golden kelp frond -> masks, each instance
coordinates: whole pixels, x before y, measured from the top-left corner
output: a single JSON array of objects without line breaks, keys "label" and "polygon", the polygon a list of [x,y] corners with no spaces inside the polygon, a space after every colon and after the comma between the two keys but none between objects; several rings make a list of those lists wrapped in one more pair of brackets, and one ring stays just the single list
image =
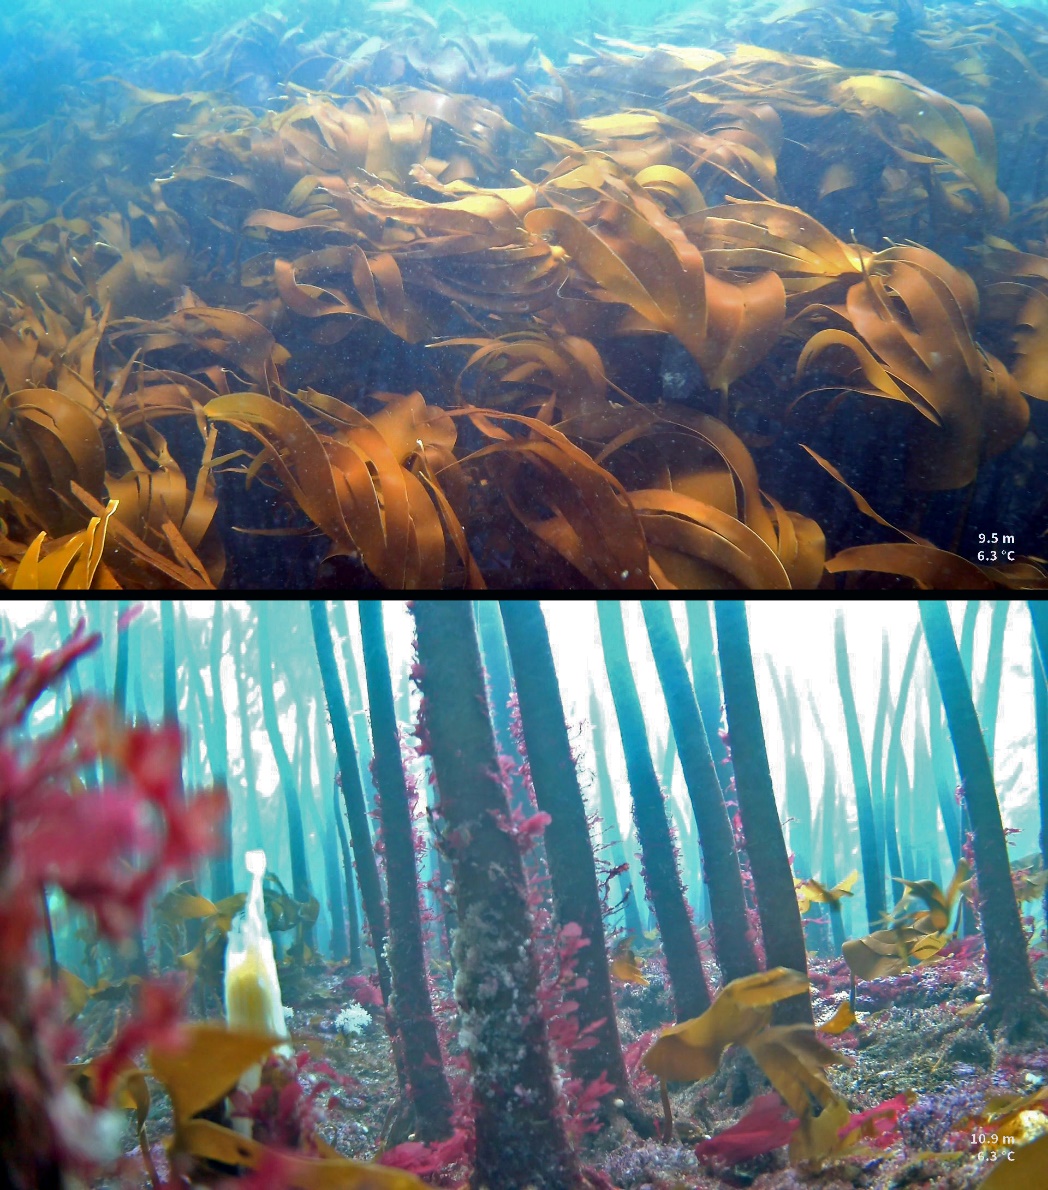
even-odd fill
[{"label": "golden kelp frond", "polygon": [[358,557],[379,582],[392,589],[425,589],[443,586],[451,563],[446,550],[446,534],[458,551],[461,565],[472,568],[461,529],[438,494],[434,478],[426,473],[426,440],[446,451],[455,436],[447,415],[428,409],[420,393],[392,397],[384,410],[369,419],[341,401],[306,391],[299,399],[328,423],[326,430],[314,428],[298,410],[259,394],[243,393],[214,398],[203,410],[209,422],[228,422],[253,435],[265,447],[250,470],[271,467],[299,508],[331,541],[331,554]]},{"label": "golden kelp frond", "polygon": [[65,218],[49,204],[41,205],[3,204],[9,207],[9,216],[18,211],[24,215],[21,220],[9,219],[0,243],[0,278],[4,292],[38,313],[43,313],[43,304],[70,322],[79,322],[84,312],[84,285],[90,283],[90,269],[84,266],[95,254],[92,220],[82,218]]},{"label": "golden kelp frond", "polygon": [[[933,164],[932,175],[946,204],[962,215],[979,211],[991,219],[1005,220],[1008,210],[1007,201],[996,185],[996,147],[992,126],[980,110],[950,100],[904,75],[860,74],[841,78],[830,91],[832,96],[844,109],[872,116],[872,126],[904,161],[926,161],[929,144],[940,156]],[[882,123],[885,115],[892,120],[889,128]],[[960,186],[951,185],[952,178],[959,179]]]},{"label": "golden kelp frond", "polygon": [[110,252],[118,258],[103,271],[97,266],[91,271],[96,274],[88,279],[90,290],[100,306],[108,308],[114,318],[130,314],[142,317],[154,317],[163,313],[178,294],[189,273],[189,266],[184,254],[185,245],[170,226],[170,221],[153,216],[149,223],[157,230],[152,240],[134,241],[128,221],[116,216],[104,217],[96,219],[96,241],[92,252],[93,264]]},{"label": "golden kelp frond", "polygon": [[900,926],[890,929],[878,930],[862,938],[848,940],[843,945],[843,956],[854,977],[868,980],[900,974],[912,964],[930,960],[947,942],[947,936],[940,932],[929,933],[910,926]]},{"label": "golden kelp frond", "polygon": [[213,587],[224,571],[224,553],[213,524],[217,503],[210,470],[215,438],[208,440],[192,494],[164,439],[147,425],[144,443],[127,433],[138,419],[124,413],[137,394],[127,391],[133,360],[112,375],[106,393],[98,390],[96,355],[105,331],[105,316],[96,322],[88,313],[79,331],[45,308],[42,321],[30,310],[22,308],[16,332],[0,332],[0,370],[7,393],[0,400],[3,450],[4,498],[7,507],[3,557],[20,562],[16,584],[65,588],[183,585]]},{"label": "golden kelp frond", "polygon": [[743,441],[727,426],[712,416],[675,404],[645,406],[635,404],[624,408],[611,408],[596,416],[565,421],[559,428],[595,454],[596,460],[617,476],[628,489],[664,489],[712,504],[739,519],[769,546],[777,544],[775,523],[763,505],[756,466]]},{"label": "golden kelp frond", "polygon": [[[496,194],[477,192],[444,203],[431,203],[405,195],[393,188],[365,183],[351,184],[328,179],[317,194],[318,222],[339,229],[339,217],[343,220],[342,229],[358,242],[362,234],[373,248],[401,249],[408,255],[441,254],[441,237],[471,237],[469,248],[492,247],[525,242],[516,211]],[[310,207],[308,190],[300,201],[302,209],[308,211]],[[263,225],[261,220],[249,219],[247,226]],[[292,206],[298,196],[293,193],[290,200]],[[325,212],[334,209],[334,219]]]},{"label": "golden kelp frond", "polygon": [[512,243],[469,251],[445,251],[436,246],[426,253],[416,253],[404,261],[404,272],[409,282],[430,292],[487,311],[509,315],[536,313],[549,307],[565,277],[563,262],[547,243],[538,238],[526,243]]},{"label": "golden kelp frond", "polygon": [[480,194],[493,195],[501,199],[521,218],[536,205],[538,186],[524,182],[514,187],[480,187],[462,179],[445,183],[436,178],[423,165],[415,165],[412,169],[412,179],[427,190],[454,199],[471,194]]},{"label": "golden kelp frond", "polygon": [[831,889],[827,889],[824,885],[812,878],[794,881],[797,893],[800,912],[805,913],[810,908],[812,903],[824,903],[836,908],[843,896],[854,896],[853,889],[859,878],[858,870],[854,869],[849,875],[839,882]]},{"label": "golden kelp frond", "polygon": [[[970,873],[969,865],[963,860],[958,864],[948,889],[944,892],[932,881],[900,881],[907,891],[891,913],[892,927],[844,943],[844,957],[854,977],[870,979],[899,974],[913,963],[925,962],[933,958],[949,940],[946,933],[954,906]],[[928,906],[926,911],[908,912],[906,906],[912,895]]]},{"label": "golden kelp frond", "polygon": [[515,130],[498,107],[479,98],[465,94],[449,94],[445,91],[410,87],[387,88],[382,93],[398,113],[427,118],[434,126],[431,161],[435,165],[446,162],[439,176],[449,182],[482,172],[497,175],[504,173],[503,158]]},{"label": "golden kelp frond", "polygon": [[120,502],[116,519],[137,538],[192,570],[207,584],[217,586],[225,569],[225,555],[213,524],[218,505],[212,465],[217,434],[213,429],[207,434],[200,468],[192,491],[163,437],[149,424],[145,428],[146,442],[136,447],[129,434],[122,434],[118,441],[131,467],[121,477],[107,475],[106,490]]},{"label": "golden kelp frond", "polygon": [[588,339],[570,335],[556,336],[540,331],[521,331],[490,339],[450,339],[434,345],[442,347],[473,347],[474,351],[458,375],[455,387],[456,398],[462,403],[493,408],[511,407],[513,412],[528,412],[547,424],[564,419],[600,414],[608,410],[607,381],[599,353]]},{"label": "golden kelp frond", "polygon": [[988,238],[985,246],[977,250],[985,283],[984,289],[987,321],[1008,335],[1011,354],[1009,370],[1025,395],[1038,400],[1048,400],[1048,257],[1021,252],[1006,241]]},{"label": "golden kelp frond", "polygon": [[299,102],[260,119],[237,111],[230,123],[241,125],[227,132],[201,131],[190,140],[182,160],[163,183],[173,205],[190,214],[186,196],[206,187],[227,215],[214,225],[230,233],[243,217],[246,205],[275,208],[302,179],[377,179],[397,187],[406,187],[413,169],[420,168],[445,183],[500,171],[500,159],[514,130],[497,108],[469,95],[454,95],[413,87],[394,87],[377,92],[361,91],[340,103],[306,91]]},{"label": "golden kelp frond", "polygon": [[[517,234],[501,235],[502,243],[483,242],[472,230],[459,235],[433,236],[411,241],[400,249],[366,254],[359,245],[335,245],[306,254],[291,262],[276,260],[273,272],[278,294],[288,309],[303,317],[328,320],[316,334],[324,342],[335,341],[351,329],[345,315],[371,319],[410,343],[429,337],[431,294],[507,314],[525,314],[548,306],[565,271],[548,245],[537,240],[522,242]],[[322,287],[302,283],[306,278],[331,279],[338,284]],[[347,286],[352,286],[353,296],[347,296]],[[405,284],[413,290],[409,298]]]},{"label": "golden kelp frond", "polygon": [[279,368],[289,359],[289,353],[276,342],[271,332],[254,318],[234,310],[210,307],[195,302],[190,294],[189,302],[163,319],[148,322],[131,319],[125,320],[122,332],[142,338],[140,350],[144,353],[179,346],[192,347],[233,364],[249,377],[265,387],[274,386],[279,382]]},{"label": "golden kelp frond", "polygon": [[565,210],[538,208],[525,217],[525,227],[567,253],[573,272],[596,287],[596,296],[628,305],[647,325],[674,335],[702,366],[707,384],[726,393],[731,383],[759,362],[774,344],[785,317],[785,297],[781,280],[770,272],[743,286],[706,275],[699,251],[686,239],[678,225],[657,210],[640,212],[610,199],[597,205],[593,212],[596,217],[591,227]]},{"label": "golden kelp frond", "polygon": [[586,224],[591,224],[613,207],[602,207],[601,202],[620,204],[650,224],[675,244],[686,261],[694,261],[694,253],[682,235],[678,218],[703,210],[706,204],[702,194],[688,174],[672,165],[650,165],[633,174],[606,154],[580,149],[573,150],[548,172],[544,181],[534,194],[551,206],[573,214]]},{"label": "golden kelp frond", "polygon": [[594,39],[603,47],[596,54],[570,66],[561,72],[573,89],[582,92],[591,92],[603,98],[607,96],[634,96],[661,97],[666,91],[688,84],[699,73],[726,62],[726,55],[716,50],[694,46],[664,45],[654,47],[599,35]]},{"label": "golden kelp frond", "polygon": [[[548,305],[564,275],[559,260],[546,243],[526,233],[515,210],[497,191],[474,190],[450,201],[433,203],[407,197],[395,189],[328,178],[322,184],[310,177],[291,196],[288,205],[303,214],[257,211],[248,216],[245,226],[283,233],[316,229],[357,243],[330,247],[295,261],[294,268],[314,269],[334,277],[342,273],[342,287],[327,297],[295,286],[286,271],[276,277],[282,285],[281,296],[290,307],[308,316],[357,313],[379,321],[405,338],[420,334],[422,310],[415,312],[410,302],[395,326],[380,309],[384,288],[386,305],[404,306],[403,286],[504,313],[525,313]],[[344,291],[346,280],[356,285],[357,301],[351,304]]]},{"label": "golden kelp frond", "polygon": [[622,167],[634,173],[650,167],[671,165],[681,168],[701,186],[708,184],[720,190],[733,184],[762,196],[773,196],[777,188],[775,151],[782,132],[776,122],[740,105],[715,105],[712,113],[702,112],[704,128],[700,129],[658,111],[637,110],[579,120],[573,125],[581,146],[604,153]]},{"label": "golden kelp frond", "polygon": [[[214,586],[205,567],[180,537],[169,518],[164,527],[169,544],[164,552],[154,549],[114,517],[108,521],[107,546],[112,547],[113,568],[121,580],[120,585],[138,589],[166,589],[213,590]],[[73,482],[70,492],[86,510],[96,516],[101,516],[105,509],[87,492]],[[213,564],[220,573],[225,559],[216,551],[217,558]]]},{"label": "golden kelp frond", "polygon": [[643,1057],[645,1067],[664,1081],[692,1080],[709,1078],[717,1071],[724,1049],[733,1044],[747,1044],[770,1023],[772,1006],[779,1001],[808,991],[808,979],[798,972],[780,967],[729,982],[718,992],[710,1008],[701,1016],[663,1030],[659,1038]]},{"label": "golden kelp frond", "polygon": [[858,1023],[856,1016],[848,1001],[842,1001],[831,1018],[816,1028],[821,1032],[833,1035],[840,1035]]},{"label": "golden kelp frond", "polygon": [[10,475],[7,484],[14,496],[33,510],[33,515],[50,536],[59,537],[79,529],[83,522],[67,503],[71,483],[75,482],[96,497],[101,497],[105,489],[105,449],[97,424],[78,402],[58,391],[45,388],[28,388],[7,395],[0,405],[0,416]]},{"label": "golden kelp frond", "polygon": [[[671,1123],[665,1084],[669,1081],[704,1079],[716,1074],[723,1052],[730,1044],[745,1045],[785,1103],[799,1116],[800,1124],[791,1147],[791,1160],[823,1160],[837,1148],[837,1131],[848,1119],[847,1105],[837,1095],[824,1072],[831,1065],[848,1064],[848,1060],[821,1041],[811,1025],[770,1026],[773,1003],[808,991],[808,980],[802,973],[779,967],[731,982],[719,991],[708,1011],[699,1017],[664,1030],[643,1059],[645,1066],[661,1079],[668,1137]],[[816,1105],[822,1109],[818,1117],[813,1114]]]},{"label": "golden kelp frond", "polygon": [[0,325],[0,376],[9,395],[28,389],[50,388],[72,401],[88,415],[97,428],[107,419],[104,402],[95,387],[96,353],[106,328],[108,317],[105,310],[97,320],[88,309],[73,322],[44,305],[39,316],[30,306],[20,306],[10,312],[8,326]]},{"label": "golden kelp frond", "polygon": [[684,233],[682,224],[671,218],[638,181],[647,180],[654,186],[671,186],[693,204],[684,179],[661,167],[658,173],[643,170],[634,183],[606,167],[600,158],[586,153],[581,163],[569,162],[566,174],[556,169],[543,187],[543,195],[558,208],[566,206],[561,196],[579,192],[606,197],[578,210],[577,217],[565,209],[537,209],[525,217],[525,227],[563,250],[576,271],[598,286],[597,297],[627,304],[646,324],[675,335],[703,368],[707,384],[725,394],[732,382],[756,365],[770,349],[782,326],[785,315],[785,296],[781,280],[771,271],[739,283],[706,274],[702,255]]},{"label": "golden kelp frond", "polygon": [[[467,408],[463,413],[491,443],[467,456],[441,476],[462,522],[476,526],[515,556],[514,560],[528,574],[531,560],[545,557],[562,565],[569,586],[578,587],[581,579],[599,589],[650,589],[648,550],[637,514],[621,484],[559,431],[532,417]],[[464,475],[480,474],[481,482],[463,483]],[[492,502],[491,493],[496,493],[500,501]],[[456,479],[455,470],[465,473]],[[482,504],[476,500],[484,492]]]},{"label": "golden kelp frond", "polygon": [[[806,150],[807,176],[821,179],[817,197],[842,189],[858,189],[862,176],[869,180],[871,163],[883,159],[874,189],[868,196],[875,201],[882,217],[901,229],[914,214],[931,223],[942,209],[958,220],[987,216],[997,221],[1007,217],[1007,203],[996,185],[996,148],[992,128],[982,111],[939,94],[910,77],[895,72],[857,73],[829,60],[742,44],[721,60],[701,64],[688,83],[678,82],[667,106],[672,115],[702,128],[704,111],[719,103],[743,104],[752,111],[761,103],[801,121],[821,121]],[[777,158],[777,148],[750,124],[739,144],[754,136]],[[833,113],[846,118],[831,122],[824,119]]]},{"label": "golden kelp frond", "polygon": [[192,92],[173,94],[140,87],[116,76],[109,76],[98,81],[113,85],[124,133],[145,140],[155,140],[159,136],[176,131],[184,133],[191,129],[192,121],[185,118],[195,112],[197,117],[206,115],[211,109],[214,97],[210,93]]},{"label": "golden kelp frond", "polygon": [[429,121],[422,115],[398,112],[386,97],[360,91],[352,102],[341,108],[329,102],[314,101],[312,97],[272,117],[270,123],[284,150],[284,169],[300,177],[308,174],[349,176],[362,170],[388,183],[404,183],[413,164],[428,158],[431,133]]},{"label": "golden kelp frond", "polygon": [[774,550],[743,523],[716,507],[674,492],[658,490],[630,492],[630,501],[640,515],[643,529],[651,551],[655,585],[660,589],[742,589],[790,589],[790,578]]},{"label": "golden kelp frond", "polygon": [[776,528],[776,542],[774,548],[790,582],[791,590],[814,590],[820,584],[826,563],[826,538],[816,520],[797,512],[792,512],[782,506],[773,496],[765,494],[765,498],[772,508],[772,519]]},{"label": "golden kelp frond", "polygon": [[281,1039],[266,1035],[227,1029],[223,1023],[197,1022],[182,1026],[180,1043],[152,1046],[148,1055],[151,1072],[165,1087],[170,1095],[176,1129],[187,1121],[233,1089],[242,1074],[270,1052]]},{"label": "golden kelp frond", "polygon": [[195,1158],[253,1169],[261,1167],[278,1171],[283,1184],[299,1190],[423,1190],[426,1184],[405,1170],[374,1164],[368,1164],[338,1156],[333,1150],[320,1157],[300,1156],[293,1152],[274,1149],[205,1118],[194,1118],[183,1125],[176,1139],[177,1148]]},{"label": "golden kelp frond", "polygon": [[[353,321],[345,316],[371,319],[409,343],[423,339],[425,325],[415,305],[408,302],[400,269],[391,253],[380,253],[368,258],[358,245],[322,248],[290,262],[278,258],[274,263],[274,276],[277,292],[289,310],[306,318],[332,320],[321,324],[316,336],[322,342],[335,342],[349,332]],[[348,279],[354,287],[356,301],[351,301],[344,291],[334,287],[322,287],[304,282],[331,276],[343,283]]]},{"label": "golden kelp frond", "polygon": [[633,406],[570,419],[559,428],[597,453],[596,459],[625,484],[650,548],[653,580],[661,589],[752,589],[763,587],[807,589],[817,586],[823,573],[824,539],[817,523],[784,509],[773,497],[762,497],[753,460],[743,443],[728,427],[711,416],[677,406]]},{"label": "golden kelp frond", "polygon": [[987,317],[1011,323],[1011,374],[1024,394],[1038,401],[1048,401],[1048,289],[1015,282],[1002,281],[986,289]]},{"label": "golden kelp frond", "polygon": [[934,255],[923,250],[916,261],[911,251],[895,249],[877,256],[862,280],[849,288],[844,307],[856,335],[831,329],[818,332],[807,343],[796,365],[799,377],[830,352],[858,391],[911,404],[924,418],[911,420],[908,430],[908,478],[913,487],[934,490],[962,487],[972,482],[983,457],[1007,448],[1022,437],[1030,412],[1009,375],[977,347],[970,332],[971,290],[955,280],[959,270],[944,270]]},{"label": "golden kelp frond", "polygon": [[[949,919],[963,883],[967,880],[971,873],[970,865],[963,858],[958,864],[950,884],[945,892],[932,880],[916,881],[895,878],[905,889],[904,895],[893,911],[893,919],[898,921],[911,920],[911,924],[920,931],[927,933],[945,930],[949,924]],[[909,897],[915,897],[927,905],[927,912],[913,914],[904,912]]]},{"label": "golden kelp frond", "polygon": [[808,295],[841,281],[851,282],[860,276],[874,255],[860,245],[843,243],[802,210],[770,202],[736,202],[707,210],[683,220],[684,231],[700,246],[707,269],[722,273],[749,275],[758,270],[771,269],[781,278],[786,293],[788,310],[792,313],[804,308]]},{"label": "golden kelp frond", "polygon": [[746,1042],[747,1047],[775,1089],[792,1110],[801,1118],[811,1113],[811,1099],[825,1109],[838,1098],[836,1093],[823,1072],[828,1066],[848,1063],[846,1059],[818,1038],[813,1028],[807,1025],[767,1026]]},{"label": "golden kelp frond", "polygon": [[992,1148],[996,1139],[1006,1136],[1011,1137],[1016,1143],[1025,1144],[1043,1132],[1043,1120],[1038,1118],[1048,1114],[1048,1089],[1042,1086],[1026,1095],[1007,1092],[987,1095],[977,1113],[971,1117],[971,1122],[978,1132],[990,1133],[981,1146],[984,1152]]},{"label": "golden kelp frond", "polygon": [[630,944],[630,940],[626,939],[617,946],[610,963],[610,971],[615,978],[625,982],[645,986],[649,986],[649,981],[644,975],[640,964]]},{"label": "golden kelp frond", "polygon": [[40,533],[24,552],[13,575],[6,568],[0,579],[12,590],[92,590],[119,589],[119,585],[102,562],[108,523],[117,507],[117,502],[111,499],[103,514],[92,518],[86,529],[49,543],[47,553],[42,555],[46,534]]},{"label": "golden kelp frond", "polygon": [[[770,43],[780,50],[796,52],[805,45],[818,45],[823,53],[839,62],[850,61],[856,54],[869,64],[891,64],[892,37],[898,18],[889,5],[870,11],[841,5],[833,0],[787,0],[774,9],[760,26],[761,31]],[[745,11],[737,17],[741,34],[744,30],[752,38],[757,32],[754,19]]]}]

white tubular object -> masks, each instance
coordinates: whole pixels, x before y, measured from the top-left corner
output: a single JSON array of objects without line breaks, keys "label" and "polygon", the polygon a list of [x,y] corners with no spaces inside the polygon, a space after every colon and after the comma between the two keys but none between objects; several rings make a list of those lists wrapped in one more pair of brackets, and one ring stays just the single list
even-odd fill
[{"label": "white tubular object", "polygon": [[[263,893],[263,877],[267,866],[264,850],[248,851],[244,860],[252,877],[252,886],[247,899],[243,921],[237,920],[230,932],[227,945],[225,969],[225,1000],[227,1020],[230,1028],[265,1033],[281,1038],[289,1038],[282,1002],[272,943],[266,920]],[[275,1047],[282,1055],[291,1056],[292,1050],[288,1044]]]}]

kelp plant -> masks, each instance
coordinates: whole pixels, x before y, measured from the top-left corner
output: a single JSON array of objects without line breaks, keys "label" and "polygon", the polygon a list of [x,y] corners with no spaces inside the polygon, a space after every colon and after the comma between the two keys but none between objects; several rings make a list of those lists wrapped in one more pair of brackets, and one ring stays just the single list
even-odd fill
[{"label": "kelp plant", "polygon": [[1045,124],[1033,99],[1048,88],[1044,30],[1032,12],[988,5],[753,3],[677,15],[629,40],[590,38],[584,53],[559,54],[495,16],[432,15],[410,4],[353,6],[353,28],[324,27],[325,5],[294,29],[273,13],[247,19],[196,53],[82,66],[85,80],[44,123],[15,115],[0,150],[0,581],[10,588],[86,589],[278,586],[371,588],[794,589],[901,582],[920,588],[1043,587],[1048,573],[1036,556],[977,548],[986,518],[1030,552],[1045,508],[1039,404],[1048,396],[1048,217],[1040,192]]}]

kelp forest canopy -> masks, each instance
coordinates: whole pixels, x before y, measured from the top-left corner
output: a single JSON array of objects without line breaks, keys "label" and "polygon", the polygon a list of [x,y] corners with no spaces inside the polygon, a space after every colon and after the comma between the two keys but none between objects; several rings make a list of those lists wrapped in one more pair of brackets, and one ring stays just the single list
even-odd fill
[{"label": "kelp forest canopy", "polygon": [[542,8],[422,8],[403,0],[257,12],[221,29],[177,19],[178,48],[88,9],[60,23],[42,1],[0,21],[0,583],[21,589],[988,589],[1044,587],[1048,392],[1048,12],[978,0],[745,0],[571,17]]}]

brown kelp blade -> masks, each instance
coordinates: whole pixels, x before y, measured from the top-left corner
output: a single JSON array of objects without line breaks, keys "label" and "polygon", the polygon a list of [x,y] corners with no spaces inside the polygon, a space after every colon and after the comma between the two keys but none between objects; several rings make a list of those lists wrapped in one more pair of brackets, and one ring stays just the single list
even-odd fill
[{"label": "brown kelp blade", "polygon": [[720,990],[709,1009],[701,1016],[664,1030],[644,1058],[644,1066],[665,1081],[706,1079],[716,1072],[724,1049],[730,1044],[745,1044],[770,1021],[772,1006],[781,1000],[806,992],[809,986],[807,978],[799,972],[780,967],[732,981]]}]

